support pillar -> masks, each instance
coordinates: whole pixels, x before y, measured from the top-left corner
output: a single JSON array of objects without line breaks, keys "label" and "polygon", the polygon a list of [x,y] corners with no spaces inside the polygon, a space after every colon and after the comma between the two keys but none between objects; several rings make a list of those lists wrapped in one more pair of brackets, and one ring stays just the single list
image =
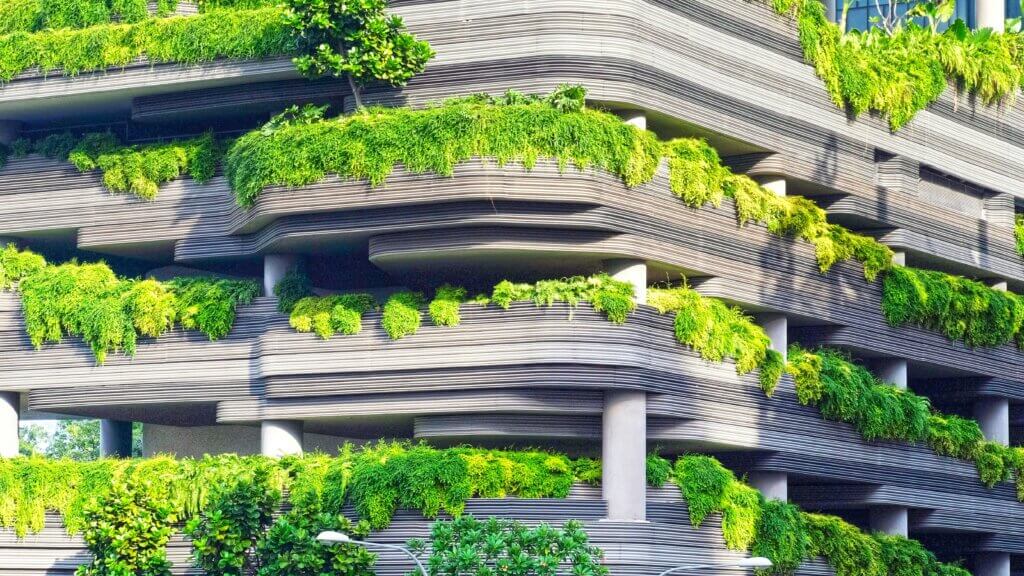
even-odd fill
[{"label": "support pillar", "polygon": [[780,472],[752,472],[747,475],[747,483],[751,486],[760,491],[764,498],[784,501],[788,501],[788,474]]},{"label": "support pillar", "polygon": [[1010,576],[1011,572],[1011,562],[1009,553],[999,552],[988,552],[978,554],[974,560],[974,568],[973,572],[974,576]]},{"label": "support pillar", "polygon": [[270,457],[280,457],[288,455],[301,455],[303,451],[303,425],[302,421],[278,420],[266,420],[261,422],[261,454]]},{"label": "support pillar", "polygon": [[20,406],[20,394],[16,392],[2,391],[0,395],[0,458],[11,458],[19,455],[19,428]]},{"label": "support pillar", "polygon": [[892,258],[892,263],[896,265],[905,266],[906,264],[906,253],[901,251],[894,251]]},{"label": "support pillar", "polygon": [[647,301],[647,270],[645,261],[641,260],[625,259],[614,259],[603,262],[603,265],[608,274],[617,280],[628,282],[634,286],[634,299],[639,304],[645,304]]},{"label": "support pillar", "polygon": [[294,255],[281,255],[272,254],[264,256],[264,272],[263,276],[264,296],[270,297],[274,297],[274,288],[281,280],[298,262],[298,257]]},{"label": "support pillar", "polygon": [[21,122],[10,120],[0,120],[0,144],[8,146],[20,137],[22,126]]},{"label": "support pillar", "polygon": [[900,389],[906,389],[908,385],[908,364],[907,360],[899,358],[890,358],[874,362],[874,370],[875,374],[879,379]]},{"label": "support pillar", "polygon": [[774,313],[758,314],[756,318],[770,340],[771,344],[771,349],[780,353],[785,361],[787,357],[788,343],[788,319],[786,315]]},{"label": "support pillar", "polygon": [[995,290],[1004,292],[1008,291],[1008,282],[1005,280],[997,280],[990,283],[990,287]]},{"label": "support pillar", "polygon": [[1005,28],[1005,0],[975,0],[975,23],[977,29],[989,28],[997,32],[1002,33]]},{"label": "support pillar", "polygon": [[974,408],[974,417],[978,422],[986,439],[995,442],[1005,445],[1009,445],[1009,399],[1004,397],[982,397],[975,401]]},{"label": "support pillar", "polygon": [[624,122],[633,126],[641,130],[647,130],[647,119],[644,111],[636,110],[628,110],[620,113],[621,116]]},{"label": "support pillar", "polygon": [[607,390],[605,394],[605,401],[602,424],[602,486],[603,498],[607,505],[607,519],[618,521],[645,521],[646,514],[646,392]]},{"label": "support pillar", "polygon": [[132,422],[105,419],[100,421],[100,457],[125,458],[130,458],[132,455]]},{"label": "support pillar", "polygon": [[871,531],[876,532],[881,532],[890,535],[908,537],[908,508],[900,506],[875,506],[870,509],[869,514],[869,522]]},{"label": "support pillar", "polygon": [[760,186],[774,193],[779,196],[787,196],[787,184],[784,176],[776,175],[758,177],[757,180]]}]

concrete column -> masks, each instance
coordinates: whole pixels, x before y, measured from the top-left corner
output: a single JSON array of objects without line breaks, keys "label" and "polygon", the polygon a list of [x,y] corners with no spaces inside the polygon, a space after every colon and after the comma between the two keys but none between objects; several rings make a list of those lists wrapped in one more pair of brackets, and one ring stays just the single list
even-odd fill
[{"label": "concrete column", "polygon": [[22,126],[21,122],[10,120],[0,120],[0,144],[8,146],[20,137]]},{"label": "concrete column", "polygon": [[4,391],[0,393],[0,458],[11,458],[19,455],[19,427],[20,405],[20,393]]},{"label": "concrete column", "polygon": [[1008,291],[1008,282],[1004,280],[997,280],[995,281],[991,281],[990,286],[995,290],[1001,291],[1005,292]]},{"label": "concrete column", "polygon": [[132,422],[105,419],[100,421],[100,457],[129,458],[132,456]]},{"label": "concrete column", "polygon": [[906,537],[908,536],[908,508],[900,506],[876,506],[869,509],[869,522],[871,531]]},{"label": "concrete column", "polygon": [[1009,445],[1009,399],[1000,397],[982,397],[974,402],[974,417],[978,422],[986,439],[994,442],[998,442],[1004,445]]},{"label": "concrete column", "polygon": [[266,420],[261,422],[261,452],[264,456],[275,457],[290,455],[300,455],[303,451],[303,423],[299,421],[279,420]]},{"label": "concrete column", "polygon": [[787,196],[787,186],[785,178],[782,176],[772,176],[762,176],[757,178],[758,183],[764,188],[774,193],[779,196]]},{"label": "concrete column", "polygon": [[974,576],[1010,576],[1011,572],[1011,562],[1009,553],[997,552],[979,553],[975,558],[973,572]]},{"label": "concrete column", "polygon": [[874,370],[875,374],[879,379],[900,389],[906,389],[908,385],[908,365],[907,360],[898,358],[890,358],[874,362]]},{"label": "concrete column", "polygon": [[773,313],[758,314],[756,319],[771,341],[771,348],[781,354],[784,360],[787,358],[788,342],[788,319],[786,315]]},{"label": "concrete column", "polygon": [[607,505],[607,520],[626,521],[644,521],[646,517],[646,391],[616,391],[610,390],[605,392],[605,402],[602,425],[602,493]]},{"label": "concrete column", "polygon": [[832,22],[837,22],[837,5],[836,0],[822,0],[825,7],[826,15],[828,20]]},{"label": "concrete column", "polygon": [[272,254],[264,256],[264,296],[270,297],[274,297],[274,288],[277,284],[298,262],[298,257],[294,255],[277,255]]},{"label": "concrete column", "polygon": [[620,113],[625,123],[632,125],[641,130],[647,130],[647,119],[644,111],[634,110],[628,110]]},{"label": "concrete column", "polygon": [[630,283],[634,286],[634,295],[635,299],[638,304],[645,304],[647,301],[647,270],[645,261],[641,260],[625,259],[614,259],[603,262],[603,264],[608,274],[618,280]]},{"label": "concrete column", "polygon": [[892,258],[892,263],[897,265],[906,266],[906,253],[901,251],[894,251]]},{"label": "concrete column", "polygon": [[1005,0],[975,0],[975,23],[977,29],[990,28],[997,32],[1003,32],[1005,28]]},{"label": "concrete column", "polygon": [[765,499],[775,499],[783,501],[788,501],[788,474],[780,472],[752,472],[747,475],[747,483],[761,492]]}]

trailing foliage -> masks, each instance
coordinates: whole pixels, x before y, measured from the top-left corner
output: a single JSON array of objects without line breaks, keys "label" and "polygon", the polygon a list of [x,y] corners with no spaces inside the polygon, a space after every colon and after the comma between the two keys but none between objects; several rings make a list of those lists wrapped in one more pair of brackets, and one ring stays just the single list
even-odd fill
[{"label": "trailing foliage", "polygon": [[783,372],[784,364],[781,354],[770,348],[771,343],[764,330],[738,308],[730,306],[719,300],[704,297],[694,290],[686,287],[670,288],[653,288],[648,291],[648,302],[662,313],[675,312],[675,335],[679,342],[693,349],[708,361],[719,362],[727,358],[735,361],[737,374],[743,375],[759,368],[759,377],[762,388],[768,396],[772,394]]},{"label": "trailing foliage", "polygon": [[277,307],[278,311],[290,314],[295,308],[299,301],[313,295],[312,285],[308,276],[296,266],[288,271],[285,275],[274,287],[274,295],[278,300]]},{"label": "trailing foliage", "polygon": [[[83,28],[117,21],[127,23],[139,22],[149,17],[148,0],[6,0],[0,6],[0,35],[16,32],[33,32],[46,29]],[[156,16],[166,16],[175,9],[178,0],[158,0]]]},{"label": "trailing foliage", "polygon": [[47,30],[36,32],[14,32],[0,37],[0,81],[9,81],[20,74],[36,67],[43,73],[58,71],[67,76],[125,66],[143,56],[150,62],[193,64],[223,58],[257,59],[294,53],[295,46],[291,31],[282,17],[282,10],[274,6],[250,10],[213,10],[196,15],[146,19],[132,23],[95,25],[80,29]]},{"label": "trailing foliage", "polygon": [[21,139],[11,144],[11,154],[15,157],[36,153],[52,158],[71,162],[80,172],[101,171],[105,186],[113,193],[129,193],[151,201],[157,194],[159,185],[176,179],[187,173],[195,182],[204,183],[214,176],[220,151],[211,132],[193,139],[151,144],[123,146],[115,135],[109,132],[99,132],[77,137],[70,133],[53,134],[36,140]]},{"label": "trailing foliage", "polygon": [[[431,549],[428,564],[431,568],[431,576],[460,576],[466,574],[486,575],[499,574],[510,576],[549,576],[557,573],[560,567],[566,567],[573,576],[606,576],[609,568],[602,566],[603,550],[589,544],[589,538],[581,522],[574,520],[567,521],[562,528],[556,528],[544,523],[529,527],[517,521],[497,518],[478,520],[469,514],[450,521],[439,520],[431,528]],[[409,546],[418,556],[423,554],[426,547],[423,541],[410,541]]]},{"label": "trailing foliage", "polygon": [[1007,447],[997,443],[985,441],[978,423],[955,415],[946,415],[933,411],[927,398],[886,384],[839,352],[822,348],[813,352],[794,345],[789,349],[787,371],[793,375],[797,398],[803,405],[816,405],[826,419],[852,424],[866,440],[895,440],[911,442],[926,442],[937,454],[974,461],[982,483],[989,487],[1016,475],[1019,494],[1024,498],[1024,449]]},{"label": "trailing foliage", "polygon": [[8,278],[7,283],[18,282],[26,329],[32,343],[37,348],[48,342],[60,343],[65,336],[80,336],[90,347],[101,365],[110,351],[121,351],[130,356],[134,354],[138,337],[157,337],[176,326],[203,331],[212,341],[226,336],[234,323],[236,306],[251,302],[260,289],[255,281],[218,279],[208,277],[176,278],[166,282],[120,278],[104,263],[80,264],[74,261],[59,265],[46,265],[27,250],[19,254],[12,246],[0,254],[0,278]]},{"label": "trailing foliage", "polygon": [[41,256],[26,250],[24,251],[18,250],[14,244],[9,244],[0,249],[0,290],[7,290],[12,288],[23,279],[37,272],[46,266],[46,260]]},{"label": "trailing foliage", "polygon": [[605,273],[601,273],[590,277],[576,276],[554,280],[542,280],[533,284],[525,283],[514,283],[506,280],[495,285],[490,296],[477,296],[476,302],[483,304],[493,303],[506,310],[515,301],[533,301],[537,307],[549,307],[557,302],[564,302],[573,308],[582,302],[589,302],[596,311],[603,312],[611,322],[621,325],[635,308],[633,284],[617,280]]},{"label": "trailing foliage", "polygon": [[425,303],[423,294],[419,292],[403,291],[391,295],[382,307],[381,325],[391,339],[398,339],[417,332],[422,322],[422,314],[421,309]]},{"label": "trailing foliage", "polygon": [[457,165],[473,158],[493,159],[500,165],[518,161],[529,170],[541,159],[556,160],[564,171],[570,164],[578,169],[597,168],[619,177],[627,187],[634,187],[652,180],[662,159],[667,159],[671,190],[691,207],[720,203],[723,197],[734,198],[738,223],[759,222],[774,234],[806,240],[814,245],[819,266],[823,273],[842,260],[862,261],[868,280],[890,266],[892,251],[876,241],[827,222],[823,211],[806,198],[777,196],[746,176],[736,175],[722,165],[716,151],[700,139],[683,139],[660,143],[652,133],[624,123],[617,116],[585,107],[585,88],[565,85],[546,97],[509,92],[498,98],[486,94],[451,100],[425,109],[375,108],[332,119],[322,119],[322,108],[293,109],[239,139],[228,152],[224,167],[239,204],[251,208],[264,188],[274,185],[296,187],[314,183],[333,173],[345,179],[366,180],[374,187],[382,185],[397,165],[410,172],[452,176]]},{"label": "trailing foliage", "polygon": [[844,34],[827,18],[823,4],[814,0],[770,0],[777,13],[795,13],[798,31],[805,58],[816,70],[832,100],[856,115],[868,112],[877,113],[887,119],[892,130],[897,130],[939,97],[951,82],[958,90],[976,96],[987,105],[1013,101],[1024,79],[1024,37],[1018,32],[1003,33],[987,29],[972,31],[959,19],[941,34],[930,26],[922,26],[912,21],[900,23],[889,30],[879,27]]},{"label": "trailing foliage", "polygon": [[722,514],[723,536],[728,547],[771,559],[774,566],[765,573],[790,574],[805,559],[821,556],[835,571],[837,576],[970,576],[969,572],[955,565],[941,563],[917,542],[902,537],[879,534],[868,535],[838,517],[801,512],[796,506],[779,500],[766,500],[759,492],[740,481],[714,458],[689,454],[678,459],[675,464],[675,479],[688,506],[692,525],[697,528],[711,514]]},{"label": "trailing foliage", "polygon": [[939,272],[900,266],[894,266],[884,278],[882,307],[887,320],[892,326],[913,325],[939,331],[952,340],[959,340],[971,347],[985,347],[996,346],[1016,341],[1019,346],[1024,346],[1024,300],[1014,293],[991,288],[980,282]]}]

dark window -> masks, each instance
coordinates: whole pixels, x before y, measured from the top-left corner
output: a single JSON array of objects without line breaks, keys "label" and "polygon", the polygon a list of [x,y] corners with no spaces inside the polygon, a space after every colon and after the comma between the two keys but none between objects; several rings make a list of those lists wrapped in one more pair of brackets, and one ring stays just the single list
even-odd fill
[{"label": "dark window", "polygon": [[[876,3],[875,0],[849,0],[850,7],[847,17],[847,30],[859,29],[866,30],[870,25],[871,18],[878,15],[878,7],[887,12],[891,3],[883,0]],[[962,19],[970,26],[974,26],[974,0],[957,0],[954,19]],[[901,15],[918,2],[897,0],[895,4],[897,13]],[[840,18],[845,3],[841,1],[837,1],[837,8]],[[1008,5],[1015,2],[1018,14],[1020,9],[1019,0],[1007,0]],[[1010,13],[1008,8],[1008,18]]]}]

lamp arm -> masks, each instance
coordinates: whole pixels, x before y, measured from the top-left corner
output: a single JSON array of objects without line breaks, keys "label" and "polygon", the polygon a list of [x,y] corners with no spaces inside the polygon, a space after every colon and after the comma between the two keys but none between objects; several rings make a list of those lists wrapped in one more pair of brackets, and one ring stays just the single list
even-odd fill
[{"label": "lamp arm", "polygon": [[419,559],[409,550],[402,546],[376,542],[366,541],[358,541],[358,543],[366,547],[377,547],[395,550],[402,552],[413,560],[417,566],[422,576],[430,576]]}]

